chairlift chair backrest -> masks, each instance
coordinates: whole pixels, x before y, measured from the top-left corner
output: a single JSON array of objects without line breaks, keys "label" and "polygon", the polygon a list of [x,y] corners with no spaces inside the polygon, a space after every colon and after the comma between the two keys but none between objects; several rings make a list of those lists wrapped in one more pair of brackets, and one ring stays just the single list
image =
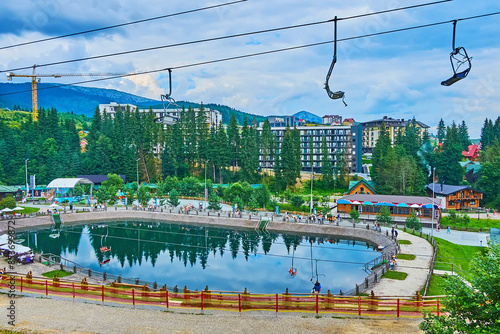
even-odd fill
[{"label": "chairlift chair backrest", "polygon": [[[472,57],[469,57],[464,47],[455,47],[455,43],[456,27],[457,19],[453,23],[453,28],[452,51],[450,54],[450,61],[452,66],[453,72],[453,76],[446,80],[441,82],[441,85],[446,86],[450,86],[456,82],[466,77],[470,71],[471,67],[471,61]],[[465,65],[468,67],[463,70],[459,72],[461,65]]]},{"label": "chairlift chair backrest", "polygon": [[345,106],[347,106],[347,105],[344,100],[345,96],[345,94],[343,91],[339,91],[333,92],[330,90],[329,83],[330,78],[335,65],[337,60],[337,55],[336,57],[337,49],[337,17],[335,17],[334,20],[334,53],[331,65],[327,74],[326,79],[324,86],[324,87],[327,92],[328,96],[332,99],[341,99]]}]

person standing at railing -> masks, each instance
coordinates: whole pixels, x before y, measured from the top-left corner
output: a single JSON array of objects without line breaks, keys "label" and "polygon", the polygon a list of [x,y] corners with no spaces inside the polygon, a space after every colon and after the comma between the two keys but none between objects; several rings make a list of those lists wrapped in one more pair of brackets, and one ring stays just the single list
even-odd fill
[{"label": "person standing at railing", "polygon": [[321,290],[321,285],[317,279],[316,281],[313,288],[312,293],[315,294],[319,294]]}]

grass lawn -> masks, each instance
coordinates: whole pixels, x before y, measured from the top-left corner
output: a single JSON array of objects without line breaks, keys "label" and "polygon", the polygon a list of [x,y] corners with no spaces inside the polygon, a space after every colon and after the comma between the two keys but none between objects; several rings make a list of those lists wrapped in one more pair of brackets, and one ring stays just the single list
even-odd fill
[{"label": "grass lawn", "polygon": [[406,278],[408,274],[404,272],[402,272],[391,270],[387,270],[382,277],[383,278],[387,278],[391,279],[402,280],[406,279]]},{"label": "grass lawn", "polygon": [[407,260],[414,260],[416,256],[412,254],[399,254],[395,257],[398,259]]},{"label": "grass lawn", "polygon": [[[430,283],[428,289],[427,296],[436,296],[443,295],[445,294],[444,287],[446,283],[446,279],[444,277],[437,275],[432,275]],[[422,296],[423,295],[425,286],[420,292]]]},{"label": "grass lawn", "polygon": [[482,228],[484,232],[489,232],[490,227],[496,228],[500,228],[500,220],[486,219],[482,219],[478,220],[477,217],[475,220],[471,215],[471,218],[468,227],[471,228]]},{"label": "grass lawn", "polygon": [[73,273],[65,271],[57,270],[52,270],[54,271],[45,272],[47,273],[42,273],[42,276],[49,277],[47,278],[52,278],[56,276],[58,273],[60,278],[67,276],[74,274]]},{"label": "grass lawn", "polygon": [[403,240],[399,240],[399,244],[409,244],[407,245],[411,244],[411,241],[402,239]]},{"label": "grass lawn", "polygon": [[24,210],[20,211],[16,211],[16,213],[26,214],[35,213],[33,212],[37,212],[41,209],[33,207],[28,207],[20,206],[24,208]]},{"label": "grass lawn", "polygon": [[445,240],[435,237],[438,248],[438,250],[434,269],[441,270],[451,270],[453,265],[453,271],[463,275],[464,277],[468,277],[468,272],[470,268],[470,264],[473,258],[481,252],[484,253],[486,249],[484,247],[474,246],[457,245]]}]

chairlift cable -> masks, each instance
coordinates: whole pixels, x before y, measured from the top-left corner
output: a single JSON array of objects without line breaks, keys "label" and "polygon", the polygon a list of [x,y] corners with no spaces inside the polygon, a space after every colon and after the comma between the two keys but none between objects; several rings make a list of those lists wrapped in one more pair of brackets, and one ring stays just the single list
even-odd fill
[{"label": "chairlift cable", "polygon": [[[334,22],[335,19],[329,19],[327,20],[317,21],[313,22],[288,26],[267,29],[250,32],[236,34],[190,41],[152,47],[119,52],[94,56],[80,58],[36,65],[38,68],[41,67],[51,66],[83,61],[130,54],[155,50],[173,47],[183,46],[201,43],[221,40],[239,37],[247,36],[278,31],[300,28]],[[439,1],[418,5],[399,8],[378,12],[363,14],[359,17],[365,16],[382,14],[391,11],[395,11],[404,10],[416,7],[438,4],[444,2],[451,1],[453,0],[443,0]],[[5,70],[1,70],[0,73],[23,70],[26,69],[32,69],[33,65],[22,67]],[[344,20],[357,18],[358,16],[348,17],[342,19]]]},{"label": "chairlift cable", "polygon": [[27,45],[48,41],[69,37],[100,31],[121,27],[130,25],[152,21],[165,18],[188,14],[205,10],[217,8],[230,5],[248,1],[249,0],[238,0],[231,2],[225,3],[194,9],[184,11],[145,19],[118,24],[99,28],[68,34],[47,38],[32,41],[1,47],[0,46],[0,50]]},{"label": "chairlift cable", "polygon": [[[365,263],[359,262],[345,261],[326,259],[314,259],[321,262],[330,263],[355,264],[356,265],[364,265]],[[258,252],[249,252],[249,255],[259,255],[275,257],[284,258],[290,258],[290,255],[281,255],[268,253]],[[193,248],[208,249],[208,247],[202,246],[181,244],[179,243],[168,243],[169,245],[176,246],[180,246],[189,248]],[[406,265],[398,265],[398,268],[421,269],[429,269],[429,267],[425,267]],[[101,236],[96,233],[84,233],[76,231],[67,230],[66,233],[82,234],[86,234],[92,236]],[[136,238],[122,237],[114,236],[110,236],[110,238],[122,240],[136,241]],[[141,242],[150,243],[161,244],[165,245],[165,241],[145,240],[141,240]],[[310,260],[310,258],[302,257],[298,257],[297,259],[308,261]],[[232,249],[223,248],[224,251],[232,252]],[[238,253],[246,253],[242,250],[238,250]],[[471,272],[471,270],[466,271],[464,270],[459,270],[462,272]]]},{"label": "chairlift cable", "polygon": [[[56,84],[46,87],[38,88],[39,91],[42,90],[96,82],[121,78],[161,72],[167,71],[169,69],[180,69],[229,61],[276,53],[329,44],[334,42],[330,39],[329,41],[319,42],[284,48],[230,57],[182,65],[132,73],[121,75],[107,77],[64,84]],[[421,25],[385,31],[376,33],[361,35],[340,39],[337,41],[346,41],[369,37],[371,37],[393,33],[418,29],[445,24],[453,22],[455,20],[447,20],[449,21],[444,21]],[[500,11],[497,12],[458,19],[456,20],[459,21],[474,19],[495,15],[499,15]],[[12,95],[22,93],[31,92],[31,89],[27,90],[6,93],[0,94],[0,96]]]}]

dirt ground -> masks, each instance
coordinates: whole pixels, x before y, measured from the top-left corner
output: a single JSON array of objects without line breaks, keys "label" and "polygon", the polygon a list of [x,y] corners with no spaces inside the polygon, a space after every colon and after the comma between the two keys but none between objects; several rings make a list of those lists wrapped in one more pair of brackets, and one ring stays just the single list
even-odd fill
[{"label": "dirt ground", "polygon": [[3,293],[0,297],[0,309],[5,313],[1,317],[0,328],[4,330],[8,329],[18,333],[180,333],[184,334],[197,333],[274,333],[285,333],[289,334],[298,333],[339,333],[343,334],[358,333],[368,334],[389,332],[410,334],[422,332],[417,327],[422,319],[395,319],[379,318],[375,319],[325,315],[316,318],[313,314],[279,314],[277,318],[274,313],[245,313],[241,315],[230,312],[217,312],[201,314],[184,310],[175,310],[171,312],[156,310],[133,309],[126,307],[105,306],[80,302],[74,303],[70,300],[60,300],[26,297],[15,298],[15,326],[8,325],[7,308],[13,300]]}]

